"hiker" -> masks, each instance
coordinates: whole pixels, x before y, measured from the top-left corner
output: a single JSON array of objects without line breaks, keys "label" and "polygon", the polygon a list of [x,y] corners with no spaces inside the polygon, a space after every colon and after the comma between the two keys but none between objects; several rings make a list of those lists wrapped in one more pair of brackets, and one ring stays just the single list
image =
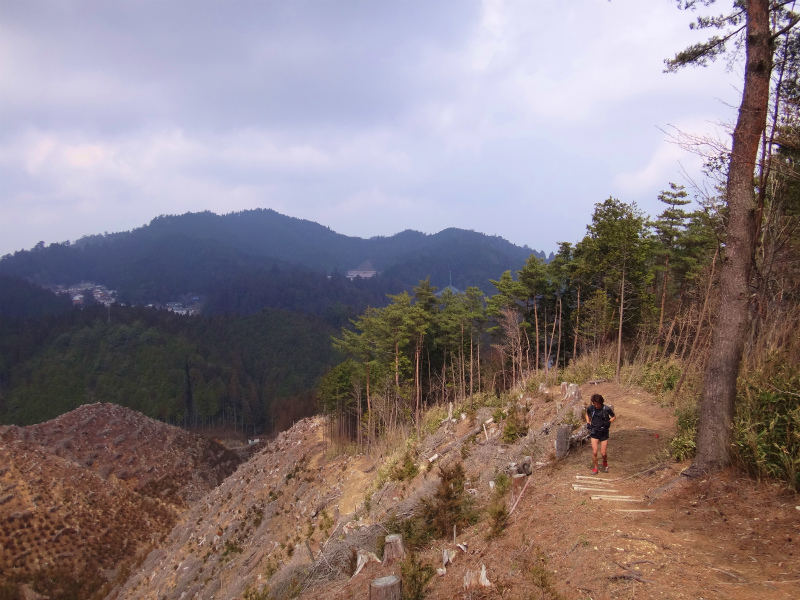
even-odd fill
[{"label": "hiker", "polygon": [[602,395],[598,394],[593,394],[591,398],[591,405],[586,408],[585,414],[587,426],[590,432],[592,446],[593,462],[592,474],[596,474],[599,472],[598,467],[598,446],[603,459],[602,466],[604,472],[608,472],[607,453],[607,447],[609,436],[610,425],[616,418],[615,414],[612,407],[604,405],[604,399]]}]

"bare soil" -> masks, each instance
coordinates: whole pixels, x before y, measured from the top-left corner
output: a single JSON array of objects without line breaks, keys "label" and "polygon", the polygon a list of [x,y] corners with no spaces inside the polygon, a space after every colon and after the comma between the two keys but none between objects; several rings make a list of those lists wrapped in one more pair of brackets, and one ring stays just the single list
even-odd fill
[{"label": "bare soil", "polygon": [[[666,449],[675,421],[671,410],[660,406],[645,392],[607,384],[583,387],[584,398],[595,392],[603,394],[619,416],[612,427],[609,449],[610,473],[591,476],[591,445],[576,446],[566,458],[537,470],[502,534],[488,540],[488,518],[458,535],[458,543],[467,545],[467,553],[459,550],[444,576],[434,575],[425,598],[518,598],[755,599],[800,599],[800,498],[776,483],[758,483],[732,470],[701,480],[691,480],[679,474],[689,464],[676,464],[668,459]],[[397,565],[386,567],[374,563],[352,580],[308,591],[302,598],[366,598],[370,579],[401,571]],[[452,538],[436,544],[420,553],[422,560],[441,568],[442,548],[455,549]],[[466,590],[463,583],[468,570],[477,573],[484,564],[491,587]],[[574,490],[574,484],[607,487],[618,491],[608,495],[630,496],[631,502],[591,499],[605,492]],[[481,467],[466,459],[467,473]]]}]

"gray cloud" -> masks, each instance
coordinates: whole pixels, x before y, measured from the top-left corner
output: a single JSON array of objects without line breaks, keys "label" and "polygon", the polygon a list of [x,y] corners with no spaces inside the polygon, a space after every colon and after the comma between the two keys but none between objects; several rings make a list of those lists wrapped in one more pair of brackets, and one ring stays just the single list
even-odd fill
[{"label": "gray cloud", "polygon": [[432,232],[454,225],[504,236],[514,242],[550,250],[561,240],[575,241],[582,236],[594,204],[612,194],[657,212],[656,194],[671,181],[681,181],[679,159],[687,170],[696,170],[696,160],[666,143],[658,128],[671,124],[693,130],[713,130],[712,120],[731,116],[718,97],[736,104],[735,76],[718,67],[670,76],[662,74],[662,59],[696,39],[688,29],[688,18],[670,2],[529,0],[355,1],[86,1],[6,0],[0,8],[0,253],[92,233],[133,228],[160,214],[201,210],[226,211],[263,207],[314,220],[353,236],[389,235],[406,228]]}]

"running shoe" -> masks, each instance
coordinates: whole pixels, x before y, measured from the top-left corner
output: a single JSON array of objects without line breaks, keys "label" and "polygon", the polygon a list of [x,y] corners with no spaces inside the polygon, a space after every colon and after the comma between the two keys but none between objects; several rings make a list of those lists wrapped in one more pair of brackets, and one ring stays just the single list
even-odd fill
[{"label": "running shoe", "polygon": [[599,473],[599,470],[596,468],[592,468],[591,472],[595,475]]}]

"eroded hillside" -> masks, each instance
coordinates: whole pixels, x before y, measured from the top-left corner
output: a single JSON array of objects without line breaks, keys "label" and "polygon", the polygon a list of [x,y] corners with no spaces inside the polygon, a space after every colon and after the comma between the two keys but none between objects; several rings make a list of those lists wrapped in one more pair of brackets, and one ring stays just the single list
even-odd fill
[{"label": "eroded hillside", "polygon": [[203,497],[236,469],[240,461],[236,456],[218,444],[113,404],[89,404],[51,421],[24,428],[9,426],[0,428],[0,531],[3,549],[0,558],[0,585],[9,593],[23,585],[50,597],[88,597],[124,576],[139,554],[147,551],[171,529],[191,502]]},{"label": "eroded hillside", "polygon": [[[389,566],[371,561],[354,577],[359,552],[380,554],[385,533],[420,513],[423,498],[430,499],[439,488],[439,467],[460,463],[465,469],[466,489],[480,515],[478,522],[458,529],[455,541],[450,535],[421,544],[415,556],[425,564],[442,568],[443,550],[453,559],[428,585],[426,598],[796,598],[800,589],[800,561],[793,541],[799,535],[798,498],[775,486],[758,484],[729,472],[710,480],[692,481],[678,477],[681,466],[670,463],[664,449],[675,424],[670,410],[655,403],[646,393],[604,384],[584,388],[584,396],[599,390],[618,410],[610,447],[611,473],[591,478],[589,444],[575,446],[566,458],[556,461],[553,454],[555,423],[572,420],[573,409],[553,388],[547,396],[520,398],[518,406],[530,433],[511,444],[501,441],[509,421],[491,422],[492,409],[477,410],[475,417],[445,421],[410,451],[421,472],[402,475],[403,457],[334,456],[324,442],[322,419],[305,419],[265,448],[201,502],[191,507],[160,548],[150,554],[138,572],[108,598],[132,599],[147,598],[365,598],[371,579],[400,571],[399,562]],[[509,489],[500,498],[509,510],[518,498],[516,511],[497,528],[487,509],[497,497],[498,474],[511,471],[530,456],[534,472],[521,498]],[[624,497],[618,500],[595,498],[606,495]],[[390,477],[395,460],[397,480]]]}]

